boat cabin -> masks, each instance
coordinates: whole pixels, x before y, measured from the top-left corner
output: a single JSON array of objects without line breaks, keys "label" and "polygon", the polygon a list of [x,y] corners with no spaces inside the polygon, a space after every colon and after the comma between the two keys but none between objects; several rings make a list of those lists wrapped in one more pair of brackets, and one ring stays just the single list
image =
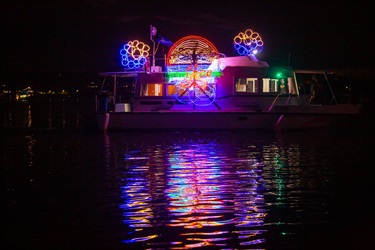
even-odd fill
[{"label": "boat cabin", "polygon": [[109,72],[101,74],[110,85],[105,85],[101,90],[110,105],[102,105],[101,108],[117,112],[136,111],[198,111],[239,110],[243,109],[252,110],[261,110],[268,109],[271,103],[278,97],[278,102],[286,103],[292,96],[298,96],[298,89],[293,71],[287,68],[269,67],[267,63],[259,61],[250,56],[242,56],[240,57],[227,57],[214,60],[207,68],[188,71],[185,64],[185,72],[181,72],[182,65],[167,68],[167,71],[161,72],[142,71],[132,72]]}]

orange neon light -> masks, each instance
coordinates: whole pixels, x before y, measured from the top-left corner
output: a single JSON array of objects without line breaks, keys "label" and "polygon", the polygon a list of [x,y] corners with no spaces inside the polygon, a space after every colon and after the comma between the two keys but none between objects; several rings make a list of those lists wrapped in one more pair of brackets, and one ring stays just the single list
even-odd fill
[{"label": "orange neon light", "polygon": [[219,53],[216,47],[210,41],[205,38],[198,36],[194,35],[190,35],[182,38],[173,44],[168,53],[167,58],[167,65],[182,64],[191,64],[192,61],[191,58],[193,54],[197,55],[197,63],[202,64],[206,63],[207,64],[211,63],[218,55]]}]

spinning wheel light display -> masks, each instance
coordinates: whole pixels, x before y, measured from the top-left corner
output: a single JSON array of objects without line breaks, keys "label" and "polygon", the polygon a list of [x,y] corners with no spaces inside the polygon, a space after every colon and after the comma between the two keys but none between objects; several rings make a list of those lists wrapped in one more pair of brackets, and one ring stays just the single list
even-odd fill
[{"label": "spinning wheel light display", "polygon": [[208,40],[204,38],[199,36],[192,35],[188,36],[182,38],[175,43],[170,49],[167,56],[168,59],[167,62],[168,65],[184,64],[191,64],[193,53],[195,56],[195,62],[198,64],[210,64],[219,54],[217,48]]},{"label": "spinning wheel light display", "polygon": [[145,63],[147,62],[147,58],[149,54],[150,47],[146,44],[137,40],[133,40],[135,41],[130,41],[126,44],[123,47],[120,51],[120,54],[122,58],[121,64],[127,69],[137,69],[142,68]]},{"label": "spinning wheel light display", "polygon": [[248,29],[244,32],[240,32],[237,36],[234,37],[234,47],[238,54],[241,55],[245,55],[256,54],[262,51],[263,49],[263,42],[259,34],[260,33],[255,32],[250,29]]},{"label": "spinning wheel light display", "polygon": [[170,69],[176,64],[180,69],[182,65],[187,65],[185,72],[170,72],[169,77],[174,77],[183,76],[183,78],[176,81],[175,85],[176,89],[175,95],[177,100],[181,103],[193,103],[194,105],[201,106],[211,105],[213,103],[220,109],[214,102],[216,95],[213,75],[218,76],[210,70],[201,69],[198,65],[210,65],[213,60],[218,57],[219,54],[215,46],[205,38],[197,36],[188,36],[181,39],[174,44],[169,51],[167,61]]}]

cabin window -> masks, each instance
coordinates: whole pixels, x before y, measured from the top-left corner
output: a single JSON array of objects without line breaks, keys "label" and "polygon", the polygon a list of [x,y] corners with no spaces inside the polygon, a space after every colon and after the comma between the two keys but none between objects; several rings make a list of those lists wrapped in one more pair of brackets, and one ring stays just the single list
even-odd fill
[{"label": "cabin window", "polygon": [[288,77],[290,78],[287,78],[288,86],[288,90],[290,94],[296,94],[297,92],[294,84],[293,83],[295,82],[293,82],[292,78]]},{"label": "cabin window", "polygon": [[175,95],[175,94],[177,90],[175,89],[177,89],[175,85],[176,84],[168,84],[167,87],[167,96],[171,96]]},{"label": "cabin window", "polygon": [[159,84],[155,83],[156,84],[142,84],[141,87],[141,96],[162,96],[163,94],[163,84]]},{"label": "cabin window", "polygon": [[[178,96],[182,95],[185,90],[181,88],[179,88],[174,84],[168,84],[167,87],[167,96],[173,96],[178,95]],[[188,92],[187,90],[184,94],[184,96],[187,96]]]},{"label": "cabin window", "polygon": [[262,91],[265,93],[273,93],[278,92],[278,79],[263,78],[263,87]]},{"label": "cabin window", "polygon": [[238,92],[257,93],[258,91],[258,82],[257,78],[237,78],[235,82],[235,91]]}]

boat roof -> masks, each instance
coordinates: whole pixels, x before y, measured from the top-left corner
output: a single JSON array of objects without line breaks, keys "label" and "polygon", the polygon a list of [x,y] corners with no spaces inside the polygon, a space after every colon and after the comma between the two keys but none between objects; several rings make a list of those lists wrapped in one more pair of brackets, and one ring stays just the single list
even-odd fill
[{"label": "boat roof", "polygon": [[[254,56],[256,55],[249,55],[245,56],[225,57],[214,59],[207,69],[209,70],[216,71],[222,71],[227,67],[255,67],[259,68],[260,67],[264,68],[265,67],[269,67],[268,63],[264,61],[260,61]],[[120,72],[103,72],[99,73],[100,76],[123,77],[134,77],[138,74],[143,73],[150,73],[150,72],[144,71],[122,71]],[[162,72],[151,72],[152,73],[164,73]]]},{"label": "boat roof", "polygon": [[333,72],[324,70],[314,69],[294,69],[294,72],[297,74],[333,74]]},{"label": "boat roof", "polygon": [[246,67],[269,67],[268,63],[264,61],[258,61],[258,59],[253,55],[250,55],[246,56],[226,57],[216,59],[212,62],[208,69],[211,70],[218,70],[222,71],[223,70],[227,67],[243,66]]},{"label": "boat roof", "polygon": [[129,78],[136,77],[138,73],[139,74],[141,73],[146,74],[146,73],[148,74],[153,73],[151,74],[161,73],[165,73],[163,72],[156,72],[138,71],[127,71],[129,72],[124,71],[120,71],[118,72],[103,72],[99,73],[99,75],[104,77],[108,76],[113,77],[124,77],[122,78],[129,77]]}]

